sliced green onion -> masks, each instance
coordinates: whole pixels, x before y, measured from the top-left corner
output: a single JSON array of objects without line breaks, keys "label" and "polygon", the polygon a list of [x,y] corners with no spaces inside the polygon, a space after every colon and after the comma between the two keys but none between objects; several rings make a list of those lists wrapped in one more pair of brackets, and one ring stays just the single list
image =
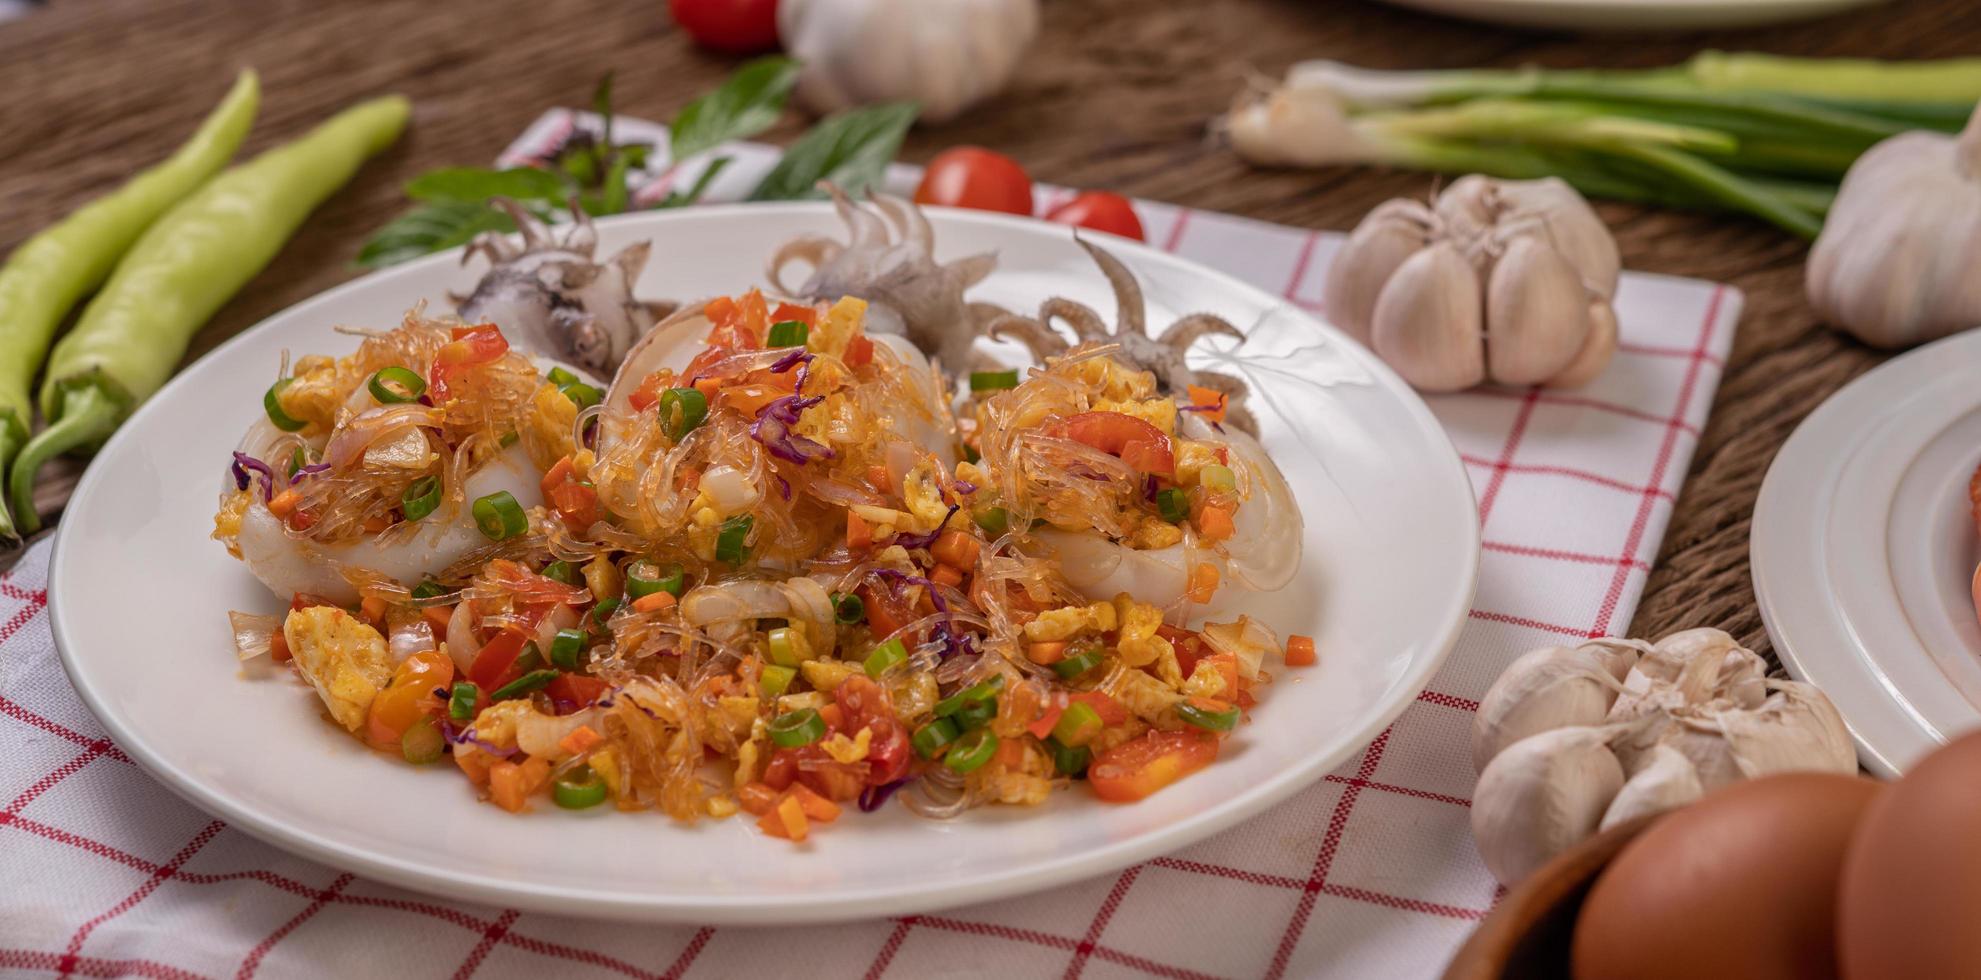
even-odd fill
[{"label": "sliced green onion", "polygon": [[1055,769],[1063,775],[1077,778],[1085,772],[1091,760],[1091,749],[1085,745],[1077,746],[1064,745],[1055,738],[1049,738],[1043,742],[1053,758]]},{"label": "sliced green onion", "polygon": [[958,773],[968,773],[982,767],[996,755],[999,740],[996,735],[986,728],[979,728],[964,735],[954,743],[943,759],[943,764]]},{"label": "sliced green onion", "polygon": [[1070,680],[1087,672],[1100,664],[1105,657],[1100,647],[1092,647],[1070,655],[1052,665],[1055,672],[1062,680]]},{"label": "sliced green onion", "polygon": [[417,402],[427,389],[426,381],[411,370],[402,366],[388,366],[373,374],[367,383],[368,389],[374,399],[381,404],[401,404]]},{"label": "sliced green onion", "polygon": [[531,671],[494,691],[490,696],[492,701],[502,701],[522,696],[545,687],[559,676],[561,672],[553,669],[545,669]]},{"label": "sliced green onion", "polygon": [[279,396],[295,379],[286,378],[276,381],[264,394],[264,409],[272,424],[283,431],[292,432],[300,430],[306,426],[307,422],[293,418],[284,411],[279,402]]},{"label": "sliced green onion", "polygon": [[546,565],[540,573],[545,577],[564,584],[573,585],[578,584],[579,572],[571,562],[562,560],[556,560]]},{"label": "sliced green onion", "polygon": [[560,387],[559,391],[578,408],[582,410],[602,402],[603,394],[597,387],[581,381],[577,381]]},{"label": "sliced green onion", "polygon": [[1007,530],[1009,523],[1008,511],[1002,506],[988,508],[973,512],[972,517],[974,523],[988,534],[995,536],[1003,535]]},{"label": "sliced green onion", "polygon": [[473,682],[461,681],[452,686],[448,706],[449,718],[456,722],[466,722],[473,719],[480,694],[480,688]]},{"label": "sliced green onion", "polygon": [[968,731],[983,727],[996,717],[998,706],[996,698],[968,702],[949,717],[961,730]]},{"label": "sliced green onion", "polygon": [[1182,720],[1194,726],[1211,731],[1220,732],[1231,731],[1241,718],[1241,709],[1235,705],[1222,708],[1212,707],[1202,699],[1191,698],[1178,704],[1177,711]]},{"label": "sliced green onion", "polygon": [[593,608],[590,618],[595,627],[604,628],[611,616],[621,604],[621,599],[614,597],[607,597],[599,601]]},{"label": "sliced green onion", "polygon": [[843,625],[852,625],[862,622],[865,617],[864,601],[857,595],[849,593],[833,595],[831,600],[834,606],[836,622]]},{"label": "sliced green onion", "polygon": [[478,528],[483,535],[492,541],[502,541],[524,533],[528,528],[528,517],[512,494],[505,490],[482,497],[473,502],[471,512]]},{"label": "sliced green onion", "polygon": [[1169,487],[1158,491],[1154,501],[1163,520],[1172,524],[1181,522],[1188,517],[1190,508],[1187,494],[1179,488]]},{"label": "sliced green onion", "polygon": [[1198,475],[1198,484],[1208,490],[1215,492],[1226,492],[1235,491],[1236,487],[1235,472],[1228,467],[1220,464],[1209,464],[1201,468]]},{"label": "sliced green onion", "polygon": [[582,383],[583,379],[562,367],[554,366],[547,373],[547,379],[551,384],[560,388],[576,383]]},{"label": "sliced green onion", "polygon": [[410,591],[410,597],[416,599],[424,599],[437,597],[446,594],[447,590],[434,579],[429,577],[424,579]]},{"label": "sliced green onion", "polygon": [[535,640],[525,642],[523,649],[512,665],[514,669],[522,673],[527,673],[544,668],[545,660]]},{"label": "sliced green onion", "polygon": [[550,662],[556,666],[566,670],[574,670],[578,668],[578,659],[584,648],[587,634],[582,629],[560,629],[553,638],[550,649]]},{"label": "sliced green onion", "polygon": [[970,389],[975,392],[1010,389],[1017,387],[1019,382],[1017,369],[986,372],[972,372],[970,376]]},{"label": "sliced green onion", "polygon": [[553,782],[553,799],[557,806],[567,809],[586,809],[604,802],[608,794],[606,785],[589,766],[581,765]]},{"label": "sliced green onion", "polygon": [[798,641],[793,630],[787,626],[769,630],[766,636],[769,657],[774,664],[795,667],[802,659],[798,647]]},{"label": "sliced green onion", "polygon": [[933,714],[937,717],[946,717],[959,711],[968,703],[992,700],[1003,688],[1005,681],[1004,675],[996,674],[940,701],[933,708]]},{"label": "sliced green onion", "polygon": [[973,464],[979,463],[981,459],[981,455],[976,447],[967,444],[963,447],[965,460]]},{"label": "sliced green onion", "polygon": [[874,678],[881,676],[884,672],[909,658],[907,651],[900,638],[891,638],[872,650],[864,661],[864,668],[867,675]]},{"label": "sliced green onion", "polygon": [[716,549],[716,559],[731,564],[741,564],[748,558],[750,550],[746,542],[755,522],[751,515],[739,515],[727,519],[721,524],[718,534]]},{"label": "sliced green onion", "polygon": [[924,759],[932,759],[946,746],[955,741],[960,735],[956,725],[947,719],[937,719],[917,729],[911,737],[911,745],[918,756]]},{"label": "sliced green onion", "polygon": [[1068,747],[1083,747],[1101,733],[1104,723],[1098,712],[1087,703],[1075,701],[1066,707],[1052,730],[1052,736]]},{"label": "sliced green onion", "polygon": [[707,397],[700,391],[692,387],[682,388],[671,388],[661,393],[657,403],[658,413],[663,429],[670,439],[678,442],[705,421],[708,410]]},{"label": "sliced green onion", "polygon": [[430,475],[413,482],[402,494],[401,506],[406,521],[415,521],[420,520],[437,510],[441,500],[442,490],[439,477]]},{"label": "sliced green onion", "polygon": [[499,437],[498,442],[500,448],[508,448],[518,442],[520,437],[519,432],[512,430],[505,433]]},{"label": "sliced green onion", "polygon": [[430,716],[422,716],[402,733],[400,744],[402,755],[407,762],[417,765],[429,764],[438,760],[444,751],[445,740],[436,723]]},{"label": "sliced green onion", "polygon": [[772,324],[768,330],[765,343],[766,348],[778,348],[803,346],[807,343],[809,328],[804,322],[795,320],[787,320]]},{"label": "sliced green onion", "polygon": [[772,664],[762,666],[759,681],[759,694],[763,699],[768,700],[782,696],[794,680],[797,673],[796,668]]},{"label": "sliced green onion", "polygon": [[812,744],[825,736],[826,724],[816,709],[804,708],[780,715],[770,722],[768,730],[773,742],[779,747],[794,748]]},{"label": "sliced green onion", "polygon": [[641,559],[630,564],[626,570],[626,593],[636,599],[663,591],[679,597],[685,590],[685,569],[679,564],[671,563],[664,566],[651,560]]},{"label": "sliced green onion", "polygon": [[292,478],[306,465],[307,461],[305,453],[302,447],[298,446],[292,452],[288,467],[288,476]]}]

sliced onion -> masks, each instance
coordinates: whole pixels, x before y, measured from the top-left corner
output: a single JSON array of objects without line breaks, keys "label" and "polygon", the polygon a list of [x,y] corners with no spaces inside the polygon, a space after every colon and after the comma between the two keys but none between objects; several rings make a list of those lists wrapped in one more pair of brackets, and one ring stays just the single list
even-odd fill
[{"label": "sliced onion", "polygon": [[745,619],[787,617],[790,613],[790,599],[777,583],[757,581],[735,581],[699,587],[689,590],[680,603],[684,619],[692,625],[699,626]]},{"label": "sliced onion", "polygon": [[402,662],[415,653],[433,650],[435,646],[435,638],[431,624],[422,617],[395,626],[391,629],[389,639],[389,654],[395,663]]},{"label": "sliced onion", "polygon": [[445,414],[439,409],[414,403],[374,408],[361,413],[337,431],[326,447],[324,460],[340,470],[360,457],[371,444],[386,435],[407,425],[415,425],[440,428]]},{"label": "sliced onion", "polygon": [[565,715],[549,715],[535,710],[518,718],[515,730],[516,747],[530,756],[556,759],[571,755],[558,744],[569,734],[586,725],[599,730],[604,711],[600,708],[592,707]]},{"label": "sliced onion", "polygon": [[445,636],[447,651],[459,670],[465,672],[470,668],[482,644],[474,634],[474,617],[471,604],[464,602],[456,606],[449,620]]},{"label": "sliced onion", "polygon": [[887,499],[867,487],[828,478],[820,478],[803,485],[802,489],[818,500],[843,507],[864,506],[886,506]]},{"label": "sliced onion", "polygon": [[708,493],[720,513],[731,514],[740,513],[754,508],[763,498],[763,489],[753,481],[748,473],[737,467],[724,464],[710,467],[701,477],[699,488]]},{"label": "sliced onion", "polygon": [[229,610],[228,615],[233,632],[239,660],[246,661],[268,654],[271,650],[273,633],[282,627],[283,619],[279,616],[252,614]]},{"label": "sliced onion", "polygon": [[537,623],[535,640],[541,650],[548,651],[551,647],[558,631],[576,626],[580,617],[576,609],[569,605],[556,605]]},{"label": "sliced onion", "polygon": [[1200,630],[1204,640],[1217,652],[1235,656],[1240,676],[1248,680],[1255,680],[1267,651],[1278,652],[1281,648],[1276,634],[1249,616],[1241,616],[1236,622],[1224,624],[1208,623]]}]

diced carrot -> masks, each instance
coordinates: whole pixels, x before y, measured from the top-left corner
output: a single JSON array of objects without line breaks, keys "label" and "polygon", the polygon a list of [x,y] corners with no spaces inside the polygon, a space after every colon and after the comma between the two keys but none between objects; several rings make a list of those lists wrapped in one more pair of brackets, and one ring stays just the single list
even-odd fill
[{"label": "diced carrot", "polygon": [[1050,665],[1064,658],[1069,644],[1065,641],[1034,641],[1027,644],[1026,656],[1031,662],[1042,665]]},{"label": "diced carrot", "polygon": [[753,780],[740,788],[736,794],[739,804],[744,811],[760,817],[770,812],[779,800],[779,793],[763,782]]},{"label": "diced carrot", "polygon": [[488,770],[488,784],[492,799],[497,805],[510,812],[520,812],[525,806],[527,795],[523,790],[524,776],[520,765],[506,760],[493,763]]},{"label": "diced carrot", "polygon": [[1101,718],[1105,725],[1115,725],[1125,723],[1129,717],[1128,710],[1104,691],[1089,691],[1072,694],[1068,698],[1069,702],[1080,702],[1092,707]]},{"label": "diced carrot", "polygon": [[826,823],[834,821],[842,812],[841,807],[834,802],[818,794],[800,781],[793,784],[788,792],[789,796],[797,800],[804,815],[811,820]]},{"label": "diced carrot", "polygon": [[864,335],[857,335],[848,342],[843,359],[845,364],[850,367],[858,367],[869,363],[873,360],[874,350],[874,343]]},{"label": "diced carrot", "polygon": [[573,473],[574,465],[572,456],[567,454],[558,460],[543,476],[540,483],[540,489],[545,497],[549,497],[553,489],[564,482]]},{"label": "diced carrot", "polygon": [[1311,637],[1296,634],[1289,636],[1284,655],[1284,661],[1289,666],[1307,666],[1317,663],[1317,654],[1314,641]]},{"label": "diced carrot", "polygon": [[974,569],[980,549],[980,542],[973,536],[961,531],[951,530],[943,533],[930,548],[932,558],[942,564],[962,570]]},{"label": "diced carrot", "polygon": [[721,383],[718,379],[706,378],[695,380],[692,386],[703,394],[705,400],[714,403],[721,392]]},{"label": "diced carrot", "polygon": [[936,567],[930,574],[930,579],[934,582],[951,587],[961,588],[964,578],[964,572],[951,565],[944,564]]},{"label": "diced carrot", "polygon": [[677,601],[673,595],[665,591],[660,591],[646,595],[636,600],[631,604],[634,611],[641,613],[663,612],[674,607]]},{"label": "diced carrot", "polygon": [[373,596],[366,596],[361,599],[359,610],[360,618],[375,626],[380,625],[383,621],[386,610],[386,605],[383,599]]},{"label": "diced carrot", "polygon": [[1215,566],[1207,562],[1200,562],[1193,566],[1189,578],[1187,596],[1192,602],[1201,604],[1210,602],[1214,596],[1220,581],[1220,574]]},{"label": "diced carrot", "polygon": [[364,530],[369,533],[377,533],[386,529],[392,522],[390,518],[382,514],[373,514],[366,517],[362,523]]},{"label": "diced carrot", "polygon": [[270,652],[272,660],[277,663],[284,663],[292,659],[292,655],[287,643],[285,633],[280,627],[272,632],[270,647]]},{"label": "diced carrot", "polygon": [[660,393],[666,382],[671,376],[671,372],[656,371],[646,376],[628,397],[629,404],[637,413],[658,402]]},{"label": "diced carrot", "polygon": [[1026,753],[1023,742],[1017,738],[1000,740],[994,757],[998,765],[1007,770],[1016,771],[1022,767]]},{"label": "diced carrot", "polygon": [[843,711],[837,703],[830,703],[818,709],[821,718],[826,724],[828,731],[837,732],[843,727]]},{"label": "diced carrot", "polygon": [[573,755],[582,754],[603,740],[603,736],[588,725],[581,725],[559,741],[560,747]]},{"label": "diced carrot", "polygon": [[1204,658],[1201,662],[1209,662],[1217,669],[1222,676],[1224,683],[1224,690],[1230,692],[1239,690],[1240,686],[1236,658],[1230,654],[1218,654]]},{"label": "diced carrot", "polygon": [[856,513],[848,510],[847,517],[847,543],[850,548],[859,549],[869,547],[873,541],[873,528],[866,520]]},{"label": "diced carrot", "polygon": [[1193,522],[1200,535],[1212,543],[1230,538],[1235,532],[1235,525],[1233,521],[1233,510],[1228,504],[1219,503],[1202,505],[1193,517]]},{"label": "diced carrot", "polygon": [[866,480],[877,490],[884,492],[890,492],[892,488],[892,481],[886,468],[880,465],[874,465],[867,467]]},{"label": "diced carrot", "polygon": [[1056,698],[1053,703],[1048,705],[1043,715],[1033,722],[1026,726],[1026,730],[1035,737],[1043,739],[1051,734],[1064,712],[1065,704]]},{"label": "diced carrot", "polygon": [[1222,423],[1226,416],[1228,397],[1225,393],[1196,385],[1186,385],[1186,391],[1193,404],[1202,407],[1201,415],[1207,422]]},{"label": "diced carrot", "polygon": [[442,605],[424,607],[421,614],[436,630],[444,631],[451,619],[454,607]]},{"label": "diced carrot", "polygon": [[470,780],[472,784],[478,787],[487,787],[490,782],[492,764],[497,761],[493,755],[477,750],[475,751],[457,751],[451,754],[455,763]]},{"label": "diced carrot", "polygon": [[808,834],[808,822],[801,803],[793,796],[787,795],[768,813],[759,820],[758,827],[768,835],[798,842],[804,841]]},{"label": "diced carrot", "polygon": [[267,507],[272,514],[279,518],[286,518],[295,512],[301,498],[295,490],[289,489],[277,494],[268,502]]}]

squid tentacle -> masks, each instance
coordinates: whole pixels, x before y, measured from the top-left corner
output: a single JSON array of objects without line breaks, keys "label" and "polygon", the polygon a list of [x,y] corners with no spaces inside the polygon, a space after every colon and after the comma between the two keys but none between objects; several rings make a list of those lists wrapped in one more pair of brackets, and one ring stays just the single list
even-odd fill
[{"label": "squid tentacle", "polygon": [[1055,296],[1041,304],[1038,320],[1049,325],[1056,319],[1065,321],[1081,341],[1092,342],[1105,342],[1114,339],[1101,317],[1091,308],[1071,300]]},{"label": "squid tentacle", "polygon": [[1013,339],[1027,347],[1036,359],[1041,361],[1064,354],[1069,348],[1068,342],[1044,322],[1013,314],[1007,314],[990,322],[984,332],[993,339]]},{"label": "squid tentacle", "polygon": [[1156,338],[1160,344],[1184,351],[1204,336],[1215,334],[1242,340],[1245,335],[1225,319],[1209,313],[1196,313],[1181,318],[1165,330]]},{"label": "squid tentacle", "polygon": [[1076,234],[1076,241],[1092,257],[1107,279],[1115,295],[1118,307],[1116,332],[1122,334],[1145,334],[1145,302],[1140,286],[1126,266],[1111,254]]}]

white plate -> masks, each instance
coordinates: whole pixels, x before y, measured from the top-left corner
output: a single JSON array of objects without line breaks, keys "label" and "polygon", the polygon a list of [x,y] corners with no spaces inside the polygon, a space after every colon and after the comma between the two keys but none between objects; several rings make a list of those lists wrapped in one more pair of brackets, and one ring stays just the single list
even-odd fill
[{"label": "white plate", "polygon": [[1463,18],[1527,27],[1558,28],[1614,32],[1686,30],[1741,27],[1818,17],[1880,2],[1884,0],[1389,0],[1397,4]]},{"label": "white plate", "polygon": [[1854,734],[1865,767],[1892,776],[1952,736],[1981,725],[1981,635],[1969,587],[1980,549],[1969,511],[1967,486],[1981,456],[1981,330],[1948,338],[1893,359],[1836,392],[1797,428],[1769,469],[1754,512],[1750,558],[1761,612],[1777,652],[1793,676],[1820,686],[1837,705]]},{"label": "white plate", "polygon": [[[1113,807],[1071,791],[1036,809],[985,809],[946,824],[916,818],[895,805],[872,817],[853,814],[800,848],[762,837],[745,819],[677,826],[658,814],[568,813],[544,807],[522,818],[476,802],[458,775],[391,764],[325,724],[309,691],[292,680],[239,678],[224,614],[229,608],[273,612],[281,607],[207,536],[227,455],[256,411],[281,351],[345,353],[355,345],[333,325],[393,326],[410,305],[472,282],[453,253],[424,259],[347,284],[277,315],[191,366],[128,422],[94,462],[71,500],[51,567],[52,628],[75,687],[123,748],[179,793],[251,834],[342,868],[429,892],[556,913],[717,923],[818,921],[917,911],[999,897],[1090,876],[1191,843],[1290,796],[1367,743],[1415,697],[1454,643],[1472,596],[1478,541],[1471,489],[1454,450],[1422,402],[1359,345],[1255,288],[1150,248],[1109,242],[1148,285],[1152,326],[1203,308],[1250,329],[1238,366],[1255,384],[1266,444],[1304,497],[1306,562],[1292,587],[1243,605],[1282,632],[1314,635],[1322,664],[1285,672],[1217,765],[1138,805]],[[640,294],[684,300],[753,286],[775,244],[796,233],[841,234],[825,205],[721,206],[623,217],[599,224],[604,250],[651,237],[656,245]],[[1063,227],[998,215],[932,212],[943,258],[996,250],[1001,268],[971,296],[1027,310],[1052,293],[1113,309],[1102,277]]]}]

